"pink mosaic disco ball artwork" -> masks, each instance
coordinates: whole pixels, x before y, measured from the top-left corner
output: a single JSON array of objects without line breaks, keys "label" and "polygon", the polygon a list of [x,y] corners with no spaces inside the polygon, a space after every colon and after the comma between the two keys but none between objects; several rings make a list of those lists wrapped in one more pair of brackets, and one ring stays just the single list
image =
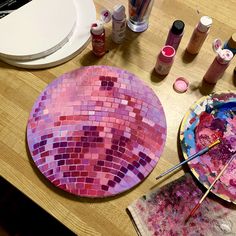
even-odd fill
[{"label": "pink mosaic disco ball artwork", "polygon": [[103,197],[115,195],[130,189],[142,181],[155,167],[163,150],[166,138],[166,120],[162,106],[158,98],[152,90],[134,75],[126,71],[117,68],[105,66],[92,66],[81,68],[61,76],[46,87],[33,106],[27,126],[27,137],[29,149],[36,165],[42,174],[52,183],[59,188],[76,195],[88,197]]}]

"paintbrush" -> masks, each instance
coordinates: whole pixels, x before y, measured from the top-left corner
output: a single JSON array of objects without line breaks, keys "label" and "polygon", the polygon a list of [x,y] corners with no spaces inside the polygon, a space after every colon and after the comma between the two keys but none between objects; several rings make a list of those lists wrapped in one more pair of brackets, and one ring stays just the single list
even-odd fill
[{"label": "paintbrush", "polygon": [[219,179],[223,174],[224,172],[227,168],[233,159],[234,159],[235,155],[236,154],[234,154],[227,163],[224,167],[216,177],[206,192],[203,196],[199,201],[197,204],[192,210],[188,216],[185,221],[186,224],[188,221],[194,214],[200,206],[201,204],[207,196],[210,191],[214,185]]},{"label": "paintbrush", "polygon": [[173,171],[184,164],[205,153],[209,150],[216,145],[220,143],[220,140],[217,140],[208,146],[202,149],[196,153],[192,155],[187,159],[173,167],[163,173],[157,177],[156,176],[156,180],[157,180],[169,173]]}]

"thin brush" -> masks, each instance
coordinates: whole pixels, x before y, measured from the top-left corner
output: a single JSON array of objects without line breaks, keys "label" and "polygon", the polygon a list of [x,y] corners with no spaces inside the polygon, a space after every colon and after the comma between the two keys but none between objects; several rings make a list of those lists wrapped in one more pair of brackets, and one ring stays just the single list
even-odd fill
[{"label": "thin brush", "polygon": [[213,187],[214,185],[219,179],[223,174],[224,172],[227,168],[233,159],[234,159],[235,155],[233,155],[224,167],[217,176],[212,183],[206,192],[196,205],[192,210],[187,218],[186,217],[185,223],[189,222],[188,221],[194,214],[200,206],[201,204],[207,196],[210,191]]},{"label": "thin brush", "polygon": [[157,177],[156,176],[156,180],[157,180],[169,173],[173,171],[184,164],[188,162],[201,155],[202,155],[211,149],[211,148],[220,143],[220,140],[217,140],[208,146],[202,149],[196,153],[191,156],[187,159],[173,167],[163,173]]}]

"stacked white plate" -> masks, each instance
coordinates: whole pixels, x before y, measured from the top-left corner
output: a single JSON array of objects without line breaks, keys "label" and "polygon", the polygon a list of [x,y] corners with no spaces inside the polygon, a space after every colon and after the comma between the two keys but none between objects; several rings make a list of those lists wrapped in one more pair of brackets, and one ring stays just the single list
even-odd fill
[{"label": "stacked white plate", "polygon": [[89,41],[90,35],[90,27],[96,18],[96,12],[94,4],[92,0],[33,0],[31,1],[0,20],[0,30],[1,34],[0,41],[0,60],[4,61],[12,65],[25,68],[31,68],[35,69],[51,67],[65,62],[75,56],[82,51]]}]

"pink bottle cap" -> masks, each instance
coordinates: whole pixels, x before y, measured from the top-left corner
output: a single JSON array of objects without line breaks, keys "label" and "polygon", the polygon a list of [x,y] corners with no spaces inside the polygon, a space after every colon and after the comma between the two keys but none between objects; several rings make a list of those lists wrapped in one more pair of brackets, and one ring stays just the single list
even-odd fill
[{"label": "pink bottle cap", "polygon": [[111,12],[109,10],[105,9],[103,9],[100,14],[101,21],[105,23],[107,23],[111,21]]},{"label": "pink bottle cap", "polygon": [[212,44],[213,51],[217,53],[219,53],[222,49],[222,43],[221,39],[215,39]]},{"label": "pink bottle cap", "polygon": [[176,52],[175,53],[175,49],[171,46],[167,45],[163,47],[159,55],[159,59],[164,62],[168,63],[172,61],[173,57],[174,57]]},{"label": "pink bottle cap", "polygon": [[234,55],[233,54],[230,50],[226,49],[224,49],[220,51],[217,56],[217,61],[221,64],[228,64],[232,59]]},{"label": "pink bottle cap", "polygon": [[176,79],[173,85],[174,90],[179,93],[183,93],[186,92],[189,86],[189,82],[184,78],[182,77],[180,77]]}]

